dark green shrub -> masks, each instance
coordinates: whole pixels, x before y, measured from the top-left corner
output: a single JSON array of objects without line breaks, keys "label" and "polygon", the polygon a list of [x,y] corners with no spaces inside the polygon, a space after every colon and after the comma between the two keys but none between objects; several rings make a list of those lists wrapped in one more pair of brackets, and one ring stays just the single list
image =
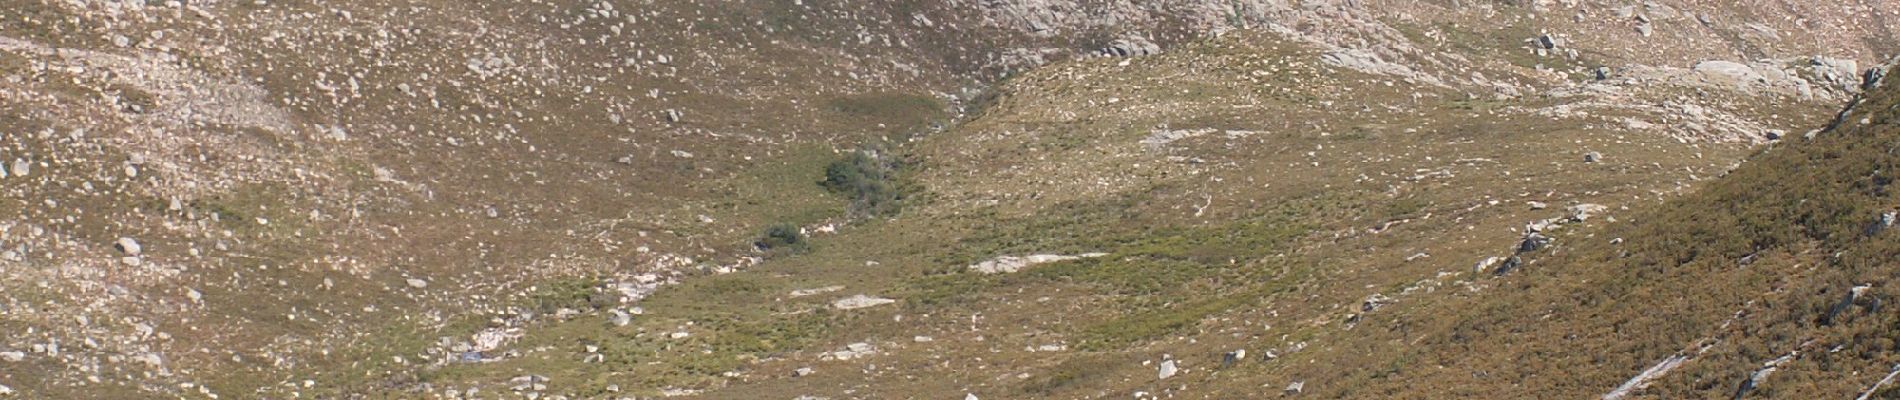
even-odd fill
[{"label": "dark green shrub", "polygon": [[785,223],[780,223],[769,226],[765,231],[762,236],[754,245],[763,250],[800,249],[806,245],[806,241],[798,227]]},{"label": "dark green shrub", "polygon": [[896,176],[898,164],[875,150],[862,150],[852,152],[827,166],[824,180],[818,183],[831,192],[847,196],[852,200],[848,211],[852,217],[871,217],[895,215],[899,211],[904,191]]}]

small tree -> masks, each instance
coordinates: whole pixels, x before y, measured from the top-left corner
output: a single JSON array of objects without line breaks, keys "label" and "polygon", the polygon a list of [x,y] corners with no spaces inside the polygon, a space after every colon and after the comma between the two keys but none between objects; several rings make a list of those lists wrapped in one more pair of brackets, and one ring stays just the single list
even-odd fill
[{"label": "small tree", "polygon": [[818,183],[829,191],[847,196],[851,199],[850,212],[854,217],[873,216],[888,216],[898,213],[903,190],[897,182],[895,162],[887,160],[874,150],[861,150],[852,152],[827,166],[824,180]]}]

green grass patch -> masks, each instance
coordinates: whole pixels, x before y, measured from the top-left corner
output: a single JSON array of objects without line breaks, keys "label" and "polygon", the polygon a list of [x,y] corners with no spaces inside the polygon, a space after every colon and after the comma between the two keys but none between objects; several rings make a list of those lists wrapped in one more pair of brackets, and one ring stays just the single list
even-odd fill
[{"label": "green grass patch", "polygon": [[834,111],[872,123],[880,124],[899,132],[913,130],[947,117],[946,106],[935,98],[922,95],[903,93],[868,93],[841,97],[833,99],[828,104]]}]

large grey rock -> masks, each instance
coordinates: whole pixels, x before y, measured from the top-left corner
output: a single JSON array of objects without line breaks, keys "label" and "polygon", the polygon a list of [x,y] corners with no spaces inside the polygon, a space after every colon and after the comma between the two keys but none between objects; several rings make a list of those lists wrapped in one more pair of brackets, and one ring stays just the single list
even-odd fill
[{"label": "large grey rock", "polygon": [[1550,238],[1541,234],[1533,232],[1527,235],[1520,243],[1517,249],[1518,252],[1530,252],[1539,250],[1548,245],[1551,240]]},{"label": "large grey rock", "polygon": [[1160,365],[1158,371],[1158,379],[1167,379],[1177,374],[1179,370],[1174,360],[1165,360]]},{"label": "large grey rock", "polygon": [[1723,60],[1713,60],[1697,63],[1692,69],[1708,79],[1738,84],[1764,81],[1764,77],[1752,67],[1741,63]]},{"label": "large grey rock", "polygon": [[1112,42],[1107,46],[1099,50],[1100,55],[1118,57],[1129,57],[1159,54],[1161,51],[1160,47],[1145,37],[1135,35],[1131,35]]},{"label": "large grey rock", "polygon": [[1842,90],[1857,90],[1860,86],[1862,77],[1860,73],[1857,61],[1850,59],[1843,59],[1820,56],[1810,57],[1810,69],[1815,77],[1823,83],[1829,84]]}]

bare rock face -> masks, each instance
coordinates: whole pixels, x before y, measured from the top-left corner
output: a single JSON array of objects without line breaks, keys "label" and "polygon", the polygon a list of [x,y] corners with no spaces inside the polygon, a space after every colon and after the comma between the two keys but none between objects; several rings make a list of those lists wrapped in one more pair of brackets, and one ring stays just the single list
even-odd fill
[{"label": "bare rock face", "polygon": [[[697,315],[648,315],[636,304],[673,283],[742,272],[770,261],[725,242],[757,229],[751,208],[790,195],[835,200],[763,180],[809,190],[808,177],[779,174],[806,149],[838,148],[860,139],[929,130],[903,142],[943,169],[927,190],[953,193],[915,219],[1014,205],[1034,211],[1122,196],[1156,206],[1141,211],[1205,225],[1272,200],[1235,197],[1232,188],[1283,189],[1253,173],[1325,166],[1401,195],[1460,176],[1512,176],[1448,154],[1327,152],[1405,132],[1490,139],[1493,132],[1431,131],[1432,120],[1482,118],[1561,121],[1602,133],[1591,150],[1661,136],[1687,143],[1744,144],[1794,123],[1753,112],[1755,102],[1793,108],[1848,98],[1885,77],[1861,32],[1889,32],[1879,19],[1792,0],[1754,9],[1660,0],[1625,6],[1566,0],[1474,3],[1249,0],[639,1],[586,0],[577,2],[470,2],[457,7],[413,7],[371,2],[332,2],[322,7],[274,1],[24,1],[0,10],[0,200],[0,256],[0,326],[34,327],[2,334],[0,362],[21,398],[83,398],[104,386],[139,391],[134,397],[304,397],[371,387],[414,396],[475,397],[509,389],[501,382],[417,382],[397,374],[427,368],[476,368],[508,351],[596,366],[630,337],[671,340],[668,362],[690,359],[707,326],[647,326],[652,321],[703,321]],[[888,306],[897,299],[845,292],[912,293],[849,282],[800,282],[773,291],[771,317]],[[591,323],[584,354],[510,346],[565,321]],[[998,275],[1105,254],[1014,254],[951,269]],[[971,315],[971,329],[995,329],[989,340],[1064,355],[1063,348]],[[396,344],[390,359],[345,360],[341,337]],[[532,371],[446,376],[521,376],[523,396],[561,388]],[[747,382],[744,369],[688,373],[696,384]],[[907,346],[959,344],[956,332],[918,332]],[[1003,115],[964,128],[993,92]],[[1188,126],[1240,113],[1255,127]],[[1634,151],[1593,167],[1643,167]],[[1308,156],[1266,165],[1261,148]],[[1420,220],[1457,213],[1449,202],[1434,202]],[[1476,268],[1515,268],[1520,259],[1492,257]],[[1249,269],[1254,259],[1191,261]],[[206,380],[272,384],[216,390]],[[1037,91],[1071,92],[1073,101],[1046,101]],[[1009,299],[998,303],[1033,309],[1045,299]],[[1304,181],[1297,186],[1338,189],[1345,181]],[[1441,261],[1483,258],[1432,249]],[[994,157],[994,164],[957,164],[958,157]],[[944,186],[952,174],[986,182]],[[1605,212],[1572,208],[1575,221]],[[961,143],[1018,140],[987,148]],[[965,259],[933,252],[917,259]],[[1391,299],[1367,298],[1367,312]],[[1666,148],[1674,156],[1704,149]]]}]

